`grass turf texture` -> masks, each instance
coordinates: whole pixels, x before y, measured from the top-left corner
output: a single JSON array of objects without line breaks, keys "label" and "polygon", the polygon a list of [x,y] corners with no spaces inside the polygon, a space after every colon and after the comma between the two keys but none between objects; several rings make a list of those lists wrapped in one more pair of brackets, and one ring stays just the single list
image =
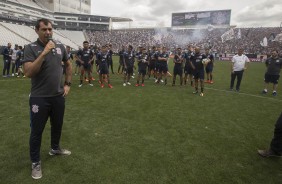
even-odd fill
[{"label": "grass turf texture", "polygon": [[[263,159],[257,155],[257,148],[268,148],[273,132],[274,124],[281,112],[282,98],[281,81],[278,90],[278,97],[272,97],[270,93],[266,95],[261,95],[265,65],[261,63],[251,63],[249,68],[244,74],[240,93],[228,91],[230,80],[230,62],[217,62],[214,71],[214,85],[205,84],[205,97],[192,94],[193,88],[189,86],[179,87],[179,79],[175,87],[170,86],[173,78],[169,78],[167,86],[155,85],[153,80],[145,80],[145,87],[135,87],[136,78],[131,80],[132,86],[122,87],[123,80],[120,75],[110,75],[114,89],[105,88],[101,90],[96,79],[93,87],[86,85],[78,89],[79,76],[74,76],[70,94],[67,98],[65,118],[61,144],[63,148],[67,148],[72,151],[72,155],[68,157],[52,157],[48,155],[50,144],[50,122],[46,124],[41,147],[41,154],[43,177],[36,183],[121,183],[147,183],[241,183],[281,183],[282,177],[282,161],[278,159]],[[0,133],[1,137],[0,158],[0,183],[35,183],[31,177],[31,166],[29,158],[29,123],[28,96],[30,89],[30,79],[0,78],[1,89],[0,94],[1,98]],[[117,70],[117,58],[114,58],[115,73]],[[3,63],[1,58],[1,72]],[[172,62],[169,70],[172,71]]]}]

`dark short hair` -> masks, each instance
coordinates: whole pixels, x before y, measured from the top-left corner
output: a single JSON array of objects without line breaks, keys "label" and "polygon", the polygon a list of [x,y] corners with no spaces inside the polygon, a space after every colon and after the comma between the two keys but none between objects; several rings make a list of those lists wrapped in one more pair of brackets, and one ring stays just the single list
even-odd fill
[{"label": "dark short hair", "polygon": [[130,45],[127,47],[133,49],[133,47],[134,46]]},{"label": "dark short hair", "polygon": [[48,19],[42,18],[43,19],[38,19],[35,26],[36,30],[39,30],[40,26],[40,23],[43,22],[45,26],[46,24],[46,26],[50,23],[52,26],[52,22]]},{"label": "dark short hair", "polygon": [[20,51],[23,47],[21,46],[19,46]]},{"label": "dark short hair", "polygon": [[88,41],[84,41],[83,44],[88,43],[90,43]]}]

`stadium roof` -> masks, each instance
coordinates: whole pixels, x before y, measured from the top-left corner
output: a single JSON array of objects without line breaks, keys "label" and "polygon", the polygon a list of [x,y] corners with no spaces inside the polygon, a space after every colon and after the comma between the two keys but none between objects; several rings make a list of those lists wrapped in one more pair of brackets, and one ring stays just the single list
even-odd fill
[{"label": "stadium roof", "polygon": [[129,18],[113,17],[111,17],[113,23],[114,22],[132,22],[133,20]]}]

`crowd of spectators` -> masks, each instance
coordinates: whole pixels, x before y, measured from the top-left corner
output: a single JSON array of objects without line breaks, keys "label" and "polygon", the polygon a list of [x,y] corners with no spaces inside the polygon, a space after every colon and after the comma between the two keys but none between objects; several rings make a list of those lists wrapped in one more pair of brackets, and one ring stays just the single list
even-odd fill
[{"label": "crowd of spectators", "polygon": [[[99,46],[110,42],[113,46],[113,50],[116,52],[120,49],[122,45],[127,45],[131,44],[135,48],[141,45],[145,47],[148,47],[159,44],[169,48],[178,47],[185,47],[188,45],[196,45],[202,47],[210,47],[215,52],[220,54],[229,53],[235,53],[239,47],[244,49],[246,53],[253,54],[268,54],[274,49],[281,50],[282,43],[273,41],[276,35],[281,33],[282,29],[279,27],[263,27],[259,28],[234,28],[234,38],[228,41],[222,42],[221,35],[222,35],[231,28],[198,29],[192,29],[174,30],[170,28],[140,29],[135,29],[104,31],[98,31],[86,32],[90,43]],[[269,42],[267,47],[261,45],[261,43],[265,36]]]}]

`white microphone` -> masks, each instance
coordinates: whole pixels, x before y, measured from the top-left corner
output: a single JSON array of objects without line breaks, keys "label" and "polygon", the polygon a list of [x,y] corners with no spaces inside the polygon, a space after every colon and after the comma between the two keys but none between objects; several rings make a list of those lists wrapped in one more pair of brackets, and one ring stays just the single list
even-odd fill
[{"label": "white microphone", "polygon": [[[52,48],[51,51],[53,55],[56,55],[56,51],[55,48]],[[53,42],[52,36],[49,36],[48,39],[48,41],[52,41]]]}]

